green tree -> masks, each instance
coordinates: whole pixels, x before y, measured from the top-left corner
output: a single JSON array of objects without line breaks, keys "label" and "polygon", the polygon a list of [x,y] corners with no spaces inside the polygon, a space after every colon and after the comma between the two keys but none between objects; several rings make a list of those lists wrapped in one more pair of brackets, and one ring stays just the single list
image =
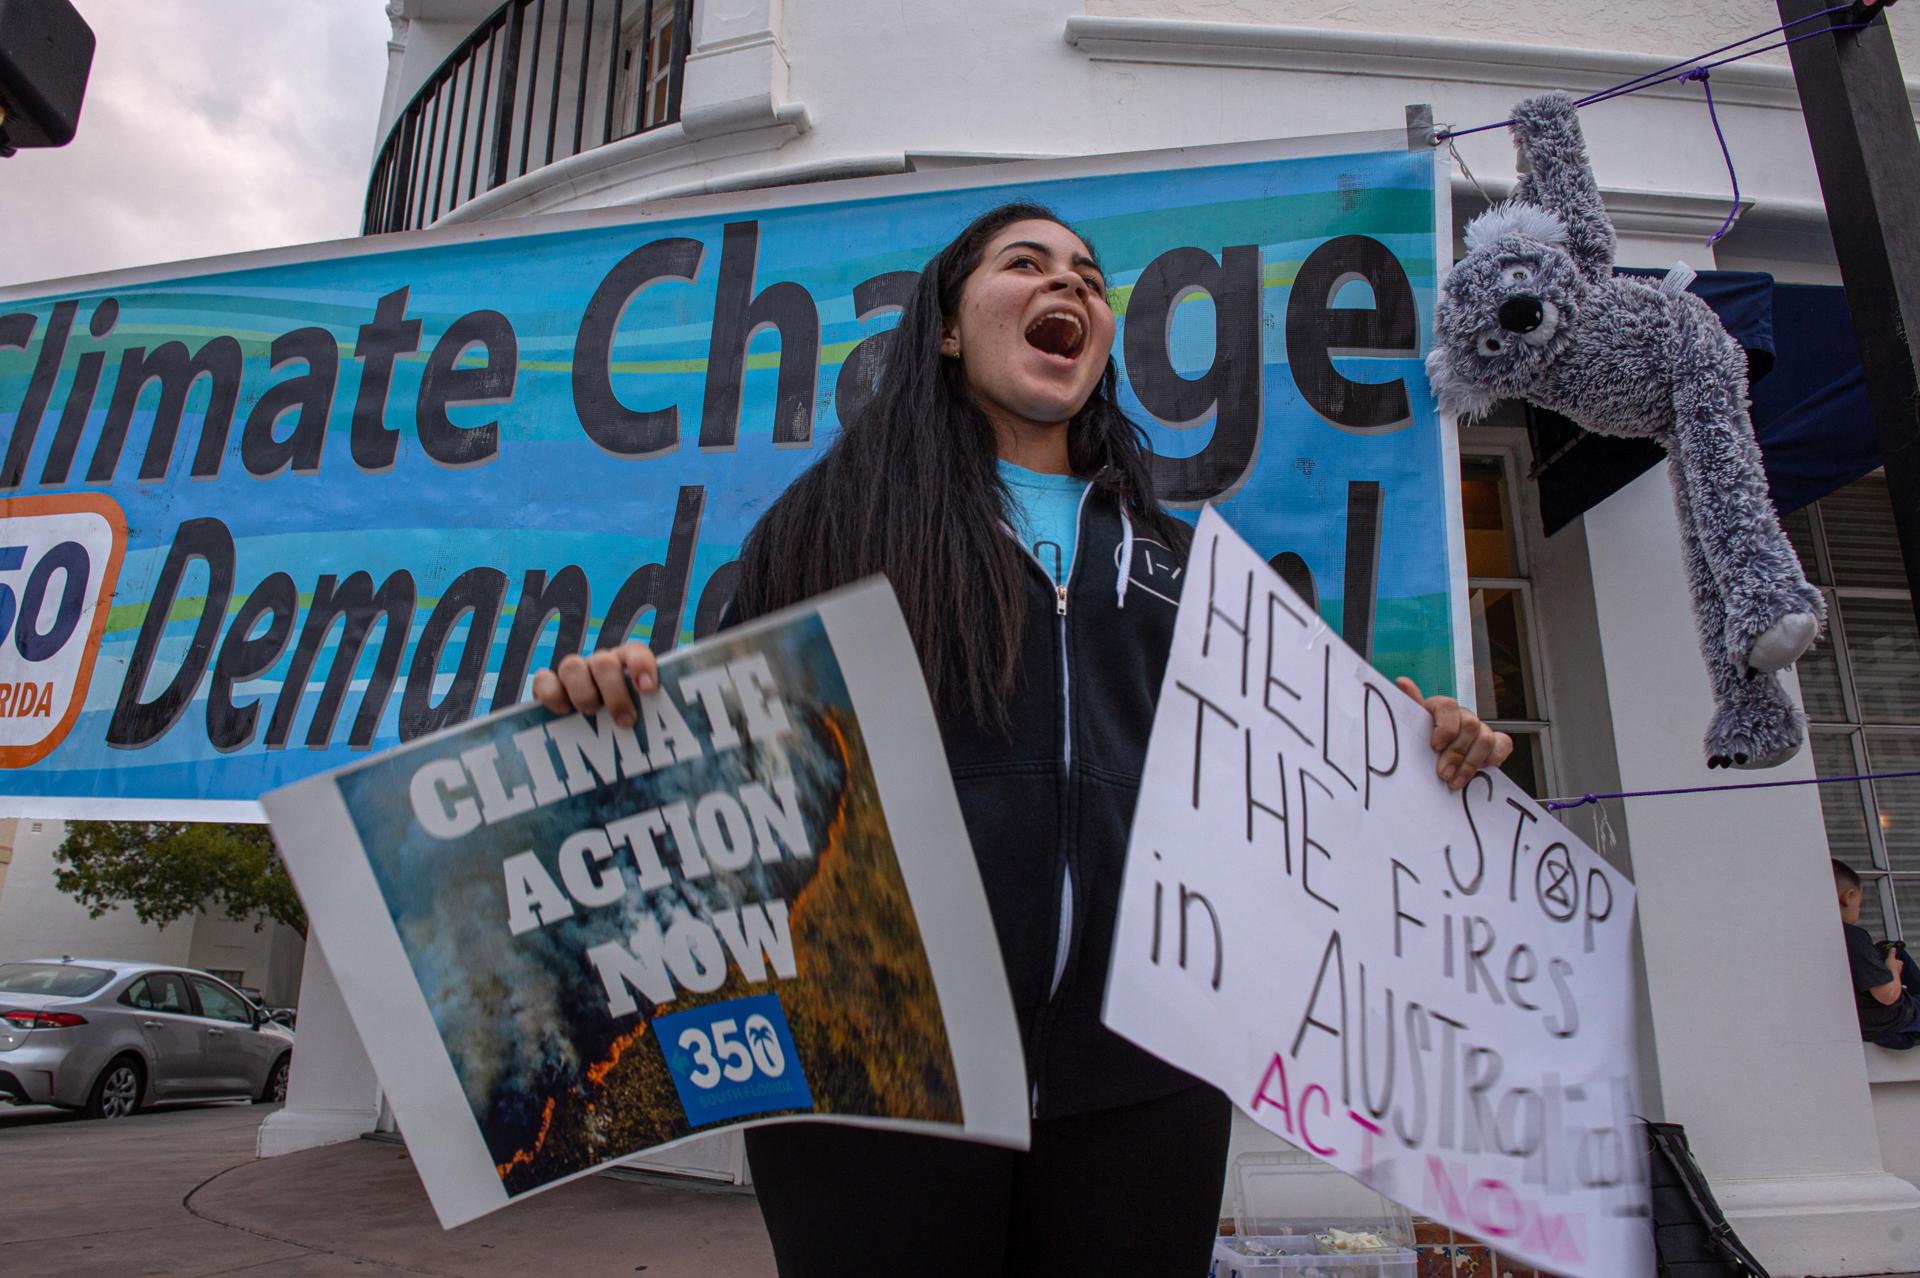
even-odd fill
[{"label": "green tree", "polygon": [[164,926],[204,908],[219,907],[232,919],[254,919],[258,931],[267,917],[307,934],[307,918],[265,825],[128,822],[70,822],[56,857],[55,885],[87,907],[91,918],[127,904],[142,922]]}]

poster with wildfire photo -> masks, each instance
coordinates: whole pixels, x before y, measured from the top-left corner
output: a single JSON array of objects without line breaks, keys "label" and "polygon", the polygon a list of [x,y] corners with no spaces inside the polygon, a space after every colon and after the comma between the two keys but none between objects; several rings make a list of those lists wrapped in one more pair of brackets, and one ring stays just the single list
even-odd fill
[{"label": "poster with wildfire photo", "polygon": [[668,654],[632,728],[601,714],[555,716],[531,703],[457,726],[366,761],[270,794],[263,801],[316,933],[445,1227],[621,1159],[731,1126],[822,1115],[1025,1147],[1028,1136],[1019,1036],[988,912],[913,651],[890,589],[876,580]]}]

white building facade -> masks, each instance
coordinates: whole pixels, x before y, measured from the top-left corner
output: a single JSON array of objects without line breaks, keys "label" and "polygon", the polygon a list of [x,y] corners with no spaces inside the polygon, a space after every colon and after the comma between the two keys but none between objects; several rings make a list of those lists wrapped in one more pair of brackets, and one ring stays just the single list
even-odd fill
[{"label": "white building facade", "polygon": [[[395,229],[644,203],[667,196],[979,163],[1404,127],[1409,104],[1429,104],[1442,127],[1500,121],[1516,100],[1551,87],[1589,93],[1780,21],[1766,2],[1503,6],[1475,0],[1326,7],[1301,0],[984,0],[941,6],[862,0],[600,0],[558,27],[558,0],[397,0],[380,152],[368,197],[369,228]],[[1885,920],[1864,920],[1878,934],[1920,933],[1920,784],[1904,781],[1607,802],[1570,820],[1639,884],[1645,984],[1645,1083],[1650,1114],[1682,1123],[1738,1232],[1777,1274],[1867,1274],[1920,1268],[1920,1062],[1860,1044],[1827,859],[1841,855],[1870,876]],[[1536,794],[1610,793],[1725,783],[1701,759],[1699,728],[1709,713],[1665,475],[1652,470],[1550,537],[1541,530],[1527,431],[1494,423],[1461,433],[1481,711],[1517,734]],[[1703,244],[1729,211],[1729,178],[1697,85],[1671,84],[1585,112],[1586,134],[1627,265],[1763,270],[1782,282],[1840,283],[1793,77],[1778,54],[1714,71],[1712,85],[1743,193],[1736,226],[1713,250]],[[1880,480],[1870,477],[1794,517],[1790,528],[1840,620],[1829,648],[1800,667],[1814,745],[1765,780],[1920,767],[1920,644]],[[309,951],[301,1028],[337,1023],[325,1036],[306,1032],[290,1106],[263,1129],[263,1153],[356,1134],[374,1123],[379,1087],[353,1040],[322,958]],[[1511,143],[1497,130],[1460,140],[1456,226],[1513,182]],[[1890,14],[1908,65],[1920,66],[1920,14]],[[737,1153],[715,1147],[706,1170],[737,1171]]]},{"label": "white building facade", "polygon": [[141,922],[131,907],[118,907],[92,918],[84,905],[56,886],[56,852],[65,836],[65,822],[52,820],[0,819],[0,963],[64,955],[168,964],[210,972],[238,987],[257,991],[267,1007],[292,1006],[300,988],[305,949],[299,931],[270,919],[232,918],[215,906],[163,926]]}]

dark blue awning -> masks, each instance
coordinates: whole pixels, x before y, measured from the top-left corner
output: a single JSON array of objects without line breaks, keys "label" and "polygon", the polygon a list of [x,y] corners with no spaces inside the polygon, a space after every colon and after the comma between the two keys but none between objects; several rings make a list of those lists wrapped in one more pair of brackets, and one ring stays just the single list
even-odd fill
[{"label": "dark blue awning", "polygon": [[[1767,273],[1701,271],[1690,289],[1710,304],[1748,356],[1753,422],[1774,502],[1781,514],[1789,513],[1875,469],[1881,462],[1843,290],[1838,287],[1776,284]],[[1649,441],[1616,439],[1587,434],[1565,418],[1530,407],[1528,417],[1536,455],[1543,522],[1548,534],[1558,530],[1660,461],[1664,451]],[[1665,271],[1622,268],[1622,274],[1658,279]]]},{"label": "dark blue awning", "polygon": [[1752,415],[1775,505],[1781,514],[1788,514],[1875,470],[1882,462],[1844,289],[1838,287],[1782,284],[1773,288],[1773,324],[1779,352],[1771,375],[1752,389]]}]

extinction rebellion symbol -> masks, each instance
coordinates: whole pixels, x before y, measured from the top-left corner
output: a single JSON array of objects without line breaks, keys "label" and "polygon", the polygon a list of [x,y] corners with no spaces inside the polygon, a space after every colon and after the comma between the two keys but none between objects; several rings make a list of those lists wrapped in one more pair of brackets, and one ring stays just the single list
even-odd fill
[{"label": "extinction rebellion symbol", "polygon": [[95,493],[0,499],[0,768],[30,766],[53,750],[71,729],[83,705],[127,540],[125,516],[116,502]]}]

